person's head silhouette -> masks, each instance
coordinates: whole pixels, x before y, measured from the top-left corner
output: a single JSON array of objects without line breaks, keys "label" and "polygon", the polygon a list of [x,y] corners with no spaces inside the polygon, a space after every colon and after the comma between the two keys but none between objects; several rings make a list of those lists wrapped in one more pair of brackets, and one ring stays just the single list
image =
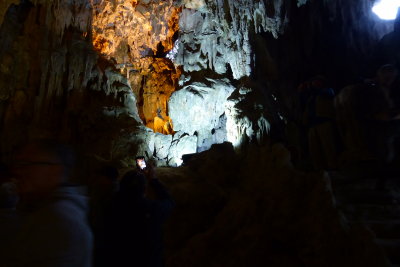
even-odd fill
[{"label": "person's head silhouette", "polygon": [[74,156],[72,150],[66,146],[52,140],[36,140],[24,146],[17,152],[12,170],[13,173],[18,182],[18,189],[21,195],[21,196],[39,198],[46,197],[62,184],[67,182],[68,179],[71,175],[74,163]]},{"label": "person's head silhouette", "polygon": [[145,195],[146,187],[146,178],[144,174],[140,172],[133,170],[128,172],[123,176],[123,177],[120,182],[120,191],[124,193],[128,193],[137,196],[143,196]]}]

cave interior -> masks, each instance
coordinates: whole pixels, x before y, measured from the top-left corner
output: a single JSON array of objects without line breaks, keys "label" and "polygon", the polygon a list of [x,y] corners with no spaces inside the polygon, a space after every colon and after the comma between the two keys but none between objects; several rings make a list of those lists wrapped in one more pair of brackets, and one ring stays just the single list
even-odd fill
[{"label": "cave interior", "polygon": [[90,188],[94,169],[105,164],[116,166],[121,174],[135,168],[135,158],[140,155],[155,163],[158,177],[169,189],[177,205],[164,228],[165,266],[389,266],[400,263],[400,153],[399,125],[400,95],[400,18],[381,19],[371,10],[378,1],[369,0],[95,0],[0,0],[0,144],[2,165],[12,164],[15,150],[28,141],[40,138],[52,138],[74,147],[79,159],[73,181]]}]

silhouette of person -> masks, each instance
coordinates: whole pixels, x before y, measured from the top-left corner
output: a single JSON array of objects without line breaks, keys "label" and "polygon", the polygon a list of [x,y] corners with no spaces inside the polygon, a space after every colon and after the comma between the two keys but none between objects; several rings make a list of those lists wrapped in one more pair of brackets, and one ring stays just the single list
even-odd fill
[{"label": "silhouette of person", "polygon": [[315,169],[321,169],[326,168],[333,169],[337,167],[338,143],[338,135],[335,122],[334,97],[334,90],[326,85],[326,79],[322,76],[316,76],[309,83],[307,90],[301,96],[300,102],[303,102],[303,122],[307,131],[308,143],[308,151]]},{"label": "silhouette of person", "polygon": [[23,147],[17,154],[12,168],[12,172],[17,181],[18,191],[20,195],[20,204],[18,208],[22,213],[21,225],[18,232],[8,246],[4,260],[5,266],[91,266],[92,250],[92,235],[87,220],[87,199],[78,193],[77,188],[67,183],[71,175],[74,162],[74,155],[71,149],[51,140],[37,140]]},{"label": "silhouette of person", "polygon": [[94,183],[91,187],[90,194],[91,202],[90,222],[93,230],[94,236],[94,266],[101,266],[102,262],[102,256],[105,252],[105,242],[104,238],[105,226],[105,219],[106,213],[109,209],[114,195],[118,190],[118,180],[119,172],[117,168],[111,165],[105,165],[97,169],[95,173],[95,179]]},{"label": "silhouette of person", "polygon": [[[163,266],[162,253],[162,228],[163,224],[172,210],[174,203],[165,186],[154,176],[154,169],[150,164],[145,171],[139,171],[133,170],[126,173],[121,180],[120,185],[120,189],[113,201],[109,215],[106,232],[107,256],[107,266],[126,266],[130,265],[135,266],[147,267]],[[149,197],[150,190],[153,190],[154,196],[154,200]]]},{"label": "silhouette of person", "polygon": [[15,183],[11,180],[8,171],[4,166],[0,165],[0,241],[0,259],[4,258],[4,254],[3,254],[6,250],[8,245],[12,240],[17,232],[19,228],[19,215],[16,208],[19,198],[16,187]]}]

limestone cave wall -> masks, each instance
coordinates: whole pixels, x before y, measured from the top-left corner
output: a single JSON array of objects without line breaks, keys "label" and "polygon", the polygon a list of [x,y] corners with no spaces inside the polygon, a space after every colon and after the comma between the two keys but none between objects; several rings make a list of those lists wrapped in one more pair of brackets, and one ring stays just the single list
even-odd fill
[{"label": "limestone cave wall", "polygon": [[180,165],[182,154],[199,152],[210,148],[212,144],[230,141],[237,147],[250,142],[262,143],[282,135],[281,130],[296,101],[295,87],[298,82],[320,72],[343,83],[363,66],[374,45],[392,27],[369,17],[372,1],[287,1],[221,0],[213,1],[199,0],[171,1],[141,0],[129,1],[123,0],[25,1],[2,1],[0,8],[0,72],[1,106],[0,110],[3,158],[22,140],[39,135],[52,135],[76,144],[86,152],[106,160],[130,165],[136,153],[153,157],[162,165]]},{"label": "limestone cave wall", "polygon": [[[266,17],[267,8],[264,2],[205,1],[37,1],[3,2],[1,10],[4,15],[0,30],[1,90],[2,147],[3,155],[10,153],[15,145],[28,138],[52,135],[78,145],[84,151],[106,160],[118,160],[124,163],[138,153],[153,157],[162,165],[174,166],[180,163],[181,155],[207,149],[214,143],[219,143],[231,139],[239,144],[243,137],[262,139],[269,127],[261,104],[255,107],[255,116],[252,121],[241,111],[234,108],[235,104],[243,100],[252,90],[249,82],[242,79],[251,74],[252,56],[250,37],[253,33],[268,30],[277,35],[283,25],[281,12]],[[236,99],[227,99],[235,90],[239,92]],[[282,3],[278,1],[272,8],[280,10]]]},{"label": "limestone cave wall", "polygon": [[91,41],[92,8],[87,1],[66,2],[50,1],[32,3],[28,1],[23,1],[18,5],[11,5],[8,9],[0,30],[1,40],[1,76],[0,83],[2,99],[2,145],[3,153],[10,153],[15,145],[28,138],[43,136],[54,136],[82,146],[83,150],[103,143],[107,154],[110,150],[109,136],[114,130],[112,116],[117,117],[122,114],[129,117],[132,125],[138,125],[139,119],[135,97],[126,78],[105,58],[94,51]]},{"label": "limestone cave wall", "polygon": [[[370,70],[364,69],[378,40],[391,30],[391,26],[370,18],[368,14],[372,1],[264,0],[183,0],[179,1],[139,0],[58,0],[14,1],[9,0],[0,2],[0,144],[2,160],[9,160],[15,146],[30,138],[51,136],[67,141],[97,160],[115,163],[119,167],[131,167],[137,154],[155,159],[161,167],[181,165],[183,154],[198,153],[182,168],[159,168],[160,177],[168,184],[177,202],[176,210],[167,226],[167,266],[205,266],[211,262],[216,266],[258,266],[267,264],[273,266],[389,266],[368,230],[351,227],[335,206],[329,178],[325,173],[303,173],[293,167],[288,149],[279,144],[269,145],[269,141],[285,138],[283,128],[293,114],[298,83],[321,72],[341,86],[358,75],[368,75]],[[235,153],[235,149],[242,149],[243,154]]]}]

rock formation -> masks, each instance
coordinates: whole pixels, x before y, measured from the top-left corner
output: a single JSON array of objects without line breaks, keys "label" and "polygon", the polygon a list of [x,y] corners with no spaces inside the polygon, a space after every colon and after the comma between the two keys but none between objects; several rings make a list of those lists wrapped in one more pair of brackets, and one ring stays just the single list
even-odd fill
[{"label": "rock formation", "polygon": [[378,245],[374,243],[372,232],[360,226],[351,226],[346,218],[336,208],[335,200],[332,194],[331,180],[328,174],[323,172],[305,173],[297,171],[291,164],[290,153],[280,144],[272,146],[252,146],[242,155],[235,154],[232,144],[226,143],[212,146],[210,150],[194,155],[186,164],[184,168],[178,168],[173,172],[169,169],[160,169],[159,174],[163,181],[168,184],[178,204],[175,212],[166,228],[166,258],[167,266],[350,266],[390,266]]},{"label": "rock formation", "polygon": [[130,85],[140,103],[139,108],[139,114],[146,126],[155,130],[154,119],[157,115],[157,110],[161,110],[159,115],[165,122],[168,116],[167,103],[172,92],[176,90],[177,84],[180,74],[179,68],[174,66],[171,61],[166,55],[173,47],[179,29],[178,24],[181,8],[172,1],[99,1],[93,2],[93,18],[92,22],[93,44],[95,50],[112,62],[129,79]]},{"label": "rock formation", "polygon": [[[284,136],[279,127],[296,118],[297,83],[322,72],[339,86],[347,82],[350,76],[362,76],[356,69],[367,65],[364,57],[372,53],[374,45],[391,27],[366,16],[372,1],[213,0],[0,0],[0,145],[2,161],[10,161],[14,148],[27,139],[40,137],[55,137],[73,144],[88,158],[114,163],[119,167],[133,167],[135,156],[140,155],[153,159],[161,166],[184,166],[180,168],[160,168],[160,177],[170,185],[178,203],[177,211],[169,227],[167,266],[207,266],[210,260],[217,266],[260,266],[259,262],[247,260],[265,259],[261,265],[284,266],[325,266],[328,261],[333,266],[360,265],[367,266],[385,266],[386,262],[374,244],[368,231],[351,228],[336,209],[327,175],[323,173],[302,173],[292,167],[288,150],[280,145],[269,146],[276,132]],[[205,248],[205,244],[216,244],[212,250]],[[337,256],[348,255],[348,262]],[[238,252],[233,259],[231,251]]]},{"label": "rock formation", "polygon": [[[56,135],[75,143],[81,143],[87,152],[96,154],[108,160],[120,160],[124,162],[139,152],[155,157],[162,164],[177,164],[182,154],[176,146],[185,144],[185,154],[208,149],[213,144],[229,140],[228,133],[239,141],[244,131],[250,138],[265,136],[268,123],[262,114],[258,117],[236,116],[227,100],[235,88],[235,80],[251,75],[253,54],[250,37],[258,32],[268,30],[275,36],[282,31],[285,17],[281,10],[283,3],[269,4],[267,9],[264,2],[207,1],[90,1],[82,0],[72,2],[62,1],[24,1],[18,5],[5,2],[2,7],[3,12],[8,7],[0,33],[2,37],[0,56],[2,64],[1,79],[2,112],[4,143],[4,153],[8,153],[14,144],[28,135]],[[115,154],[110,136],[115,144],[121,138],[132,150]],[[172,137],[159,138],[141,125],[165,134],[176,134]],[[125,131],[131,131],[135,134],[127,141]],[[250,130],[243,131],[242,123]],[[270,16],[266,15],[268,7],[271,11]],[[101,147],[96,144],[105,141]],[[111,123],[108,128],[104,122]],[[178,137],[186,139],[180,142]],[[148,144],[137,146],[141,142]]]}]

